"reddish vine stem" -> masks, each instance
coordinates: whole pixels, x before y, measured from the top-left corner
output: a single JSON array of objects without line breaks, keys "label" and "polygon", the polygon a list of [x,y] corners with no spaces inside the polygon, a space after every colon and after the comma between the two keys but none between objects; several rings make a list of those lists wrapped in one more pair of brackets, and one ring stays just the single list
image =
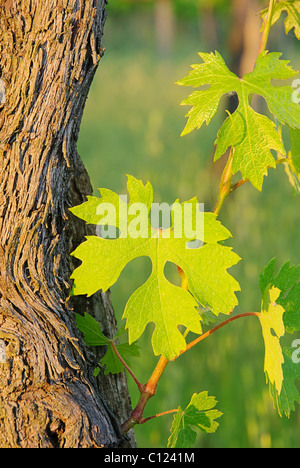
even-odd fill
[{"label": "reddish vine stem", "polygon": [[124,360],[119,353],[116,346],[113,341],[110,341],[110,343],[114,352],[120,361],[129,373],[137,385],[138,388],[140,392],[142,392],[144,391],[144,387],[141,383],[137,378],[131,369]]},{"label": "reddish vine stem", "polygon": [[[124,422],[121,427],[124,433],[128,432],[132,428],[138,424],[143,424],[149,420],[157,417],[177,411],[178,410],[170,410],[147,418],[143,418],[143,412],[150,398],[155,395],[158,383],[166,367],[170,361],[163,356],[161,356],[153,373],[146,385],[142,387],[141,395],[138,403],[131,415],[129,419]],[[187,348],[171,361],[175,361],[180,356],[200,342],[212,334],[226,325],[234,321],[244,317],[254,316],[259,317],[259,312],[250,312],[248,313],[244,313],[230,318],[207,332],[187,345]]]},{"label": "reddish vine stem", "polygon": [[230,193],[231,191],[231,193],[243,185],[247,182],[248,182],[248,179],[242,179],[239,181],[233,185],[232,185]]},{"label": "reddish vine stem", "polygon": [[174,409],[170,410],[156,414],[152,416],[145,418],[142,419],[139,423],[139,424],[143,424],[149,421],[150,420],[166,415],[179,412],[178,411],[178,409]]},{"label": "reddish vine stem", "polygon": [[143,421],[143,413],[146,406],[150,398],[152,398],[156,393],[157,386],[160,379],[167,365],[170,361],[163,356],[161,356],[150,378],[147,383],[143,388],[141,392],[140,398],[137,405],[133,411],[131,415],[121,426],[123,433],[127,432],[133,427],[137,424],[141,424],[141,421]]},{"label": "reddish vine stem", "polygon": [[199,337],[187,345],[187,346],[186,350],[183,350],[174,360],[199,343],[214,333],[228,324],[236,320],[244,317],[253,316],[259,317],[260,314],[257,312],[248,312],[250,313],[245,313],[237,315],[228,319]]},{"label": "reddish vine stem", "polygon": [[270,0],[269,5],[268,12],[266,16],[263,28],[263,32],[259,49],[258,54],[259,55],[265,51],[266,49],[272,23],[273,14],[275,5],[277,1],[278,0]]}]

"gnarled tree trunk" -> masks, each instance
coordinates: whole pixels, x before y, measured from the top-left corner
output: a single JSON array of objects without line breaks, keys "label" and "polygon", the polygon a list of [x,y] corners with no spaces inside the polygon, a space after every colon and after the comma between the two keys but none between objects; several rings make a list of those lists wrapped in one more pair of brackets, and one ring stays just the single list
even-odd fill
[{"label": "gnarled tree trunk", "polygon": [[128,417],[130,406],[125,375],[105,377],[101,374],[98,386],[92,375],[91,357],[74,323],[74,311],[88,311],[98,318],[107,334],[114,333],[115,321],[108,295],[99,293],[88,300],[81,298],[69,300],[71,264],[69,254],[84,237],[85,226],[68,212],[68,208],[82,202],[91,191],[89,179],[76,149],[79,128],[88,91],[102,54],[101,41],[105,17],[105,0],[0,0],[0,76],[6,87],[5,100],[0,106],[0,335],[2,349],[0,368],[0,447],[69,447],[134,446],[134,438],[124,440],[117,422]]}]

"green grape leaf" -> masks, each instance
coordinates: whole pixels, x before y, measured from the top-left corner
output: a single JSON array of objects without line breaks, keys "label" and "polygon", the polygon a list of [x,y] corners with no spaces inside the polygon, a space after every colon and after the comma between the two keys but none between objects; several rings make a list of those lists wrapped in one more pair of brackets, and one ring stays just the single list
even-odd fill
[{"label": "green grape leaf", "polygon": [[205,433],[212,433],[216,431],[219,425],[215,420],[222,416],[222,413],[215,409],[217,402],[214,397],[208,396],[208,392],[203,392],[199,394],[194,394],[188,406],[183,410],[179,406],[178,411],[174,417],[173,423],[171,429],[171,434],[169,438],[167,448],[191,448],[195,443],[197,434],[193,428],[196,428]]},{"label": "green grape leaf", "polygon": [[84,335],[84,340],[87,346],[103,346],[108,345],[110,340],[102,333],[99,322],[97,322],[89,313],[84,313],[84,317],[78,314],[75,314],[76,322],[78,328]]},{"label": "green grape leaf", "polygon": [[[153,193],[148,182],[146,186],[136,183],[130,176],[128,188],[131,200],[127,204],[114,193],[101,190],[102,198],[98,200],[99,205],[103,204],[107,207],[108,200],[117,211],[121,206],[121,213],[118,217],[110,215],[109,222],[120,229],[121,235],[116,239],[106,239],[94,236],[87,236],[86,240],[71,254],[83,262],[70,276],[74,280],[73,295],[84,294],[89,296],[101,289],[105,292],[116,282],[126,265],[135,258],[146,256],[152,260],[152,273],[146,282],[131,296],[126,305],[123,317],[126,321],[130,344],[137,340],[144,331],[148,323],[153,322],[155,327],[152,337],[153,353],[172,359],[186,348],[186,342],[178,326],[182,325],[195,333],[202,334],[201,319],[197,311],[198,302],[203,306],[209,308],[216,315],[222,313],[229,314],[237,304],[235,292],[240,290],[239,285],[233,277],[228,274],[227,269],[236,264],[240,259],[231,249],[217,243],[230,237],[229,231],[225,229],[212,213],[204,213],[204,230],[198,228],[187,234],[183,228],[180,238],[176,236],[174,211],[172,219],[172,226],[168,229],[152,229],[149,216]],[[182,269],[187,277],[189,292],[170,283],[166,277],[164,271],[167,262],[173,263]],[[89,201],[72,210],[77,216],[82,217],[89,222],[94,222],[94,213],[89,214],[89,208],[95,212],[95,203]],[[137,222],[133,214],[134,204],[140,205],[139,199],[146,200],[146,220]],[[188,248],[188,242],[196,240],[202,242],[202,246],[195,248]],[[187,202],[177,203],[175,208],[181,210],[179,214],[185,213]],[[140,224],[142,237],[134,236],[134,228]],[[191,224],[194,229],[196,216],[191,215]],[[192,199],[189,203],[192,207],[196,207],[196,199]],[[99,219],[98,224],[104,223],[103,218]],[[127,217],[127,224],[123,223]]]},{"label": "green grape leaf", "polygon": [[273,149],[283,154],[283,147],[280,142],[280,138],[275,129],[275,124],[266,117],[258,114],[249,106],[245,106],[236,111],[231,118],[228,118],[218,133],[217,147],[214,160],[218,160],[227,150],[230,145],[235,147],[232,169],[234,174],[240,171],[244,179],[249,179],[255,187],[260,190],[263,184],[263,178],[267,175],[269,167],[276,168],[276,163],[270,150]]},{"label": "green grape leaf", "polygon": [[244,179],[249,179],[256,188],[261,190],[264,177],[267,173],[268,168],[277,166],[271,151],[273,150],[281,154],[285,154],[283,143],[274,123],[268,118],[255,112],[250,105],[251,95],[256,94],[264,97],[270,111],[280,123],[287,124],[292,128],[300,128],[300,107],[292,100],[293,92],[292,86],[274,86],[272,79],[285,80],[298,74],[288,65],[290,61],[280,60],[281,54],[264,52],[258,58],[254,71],[246,75],[241,79],[229,70],[220,54],[216,52],[215,54],[199,53],[204,63],[192,65],[192,70],[189,75],[178,82],[182,86],[204,87],[190,95],[182,104],[192,106],[187,115],[188,121],[182,135],[189,133],[193,130],[201,127],[204,123],[208,125],[216,113],[220,104],[221,97],[226,94],[237,93],[239,100],[238,109],[226,119],[218,134],[216,144],[217,146],[214,159],[218,160],[226,151],[230,147],[234,148],[232,173],[240,171]]},{"label": "green grape leaf", "polygon": [[[105,355],[101,360],[101,364],[105,366],[104,374],[106,375],[110,374],[116,374],[124,371],[124,366],[115,353],[112,347],[113,346],[109,346]],[[117,350],[128,366],[130,367],[131,365],[129,358],[132,357],[140,357],[140,349],[139,345],[135,342],[131,345],[127,342],[128,343],[116,344]]]},{"label": "green grape leaf", "polygon": [[280,416],[286,415],[286,417],[290,417],[291,412],[295,411],[295,403],[300,404],[300,393],[295,381],[300,381],[300,367],[299,363],[293,362],[293,350],[290,348],[284,348],[283,351],[284,358],[283,371],[283,375],[284,377],[282,385],[282,389],[280,394],[274,385],[270,383],[270,394],[273,399],[275,408],[277,408],[278,412]]},{"label": "green grape leaf", "polygon": [[[122,372],[124,370],[124,366],[116,355],[111,345],[111,340],[106,337],[101,330],[99,322],[88,313],[84,313],[84,317],[78,314],[75,314],[76,322],[78,329],[84,334],[84,340],[87,346],[107,346],[107,350],[101,360],[101,364],[106,367],[104,374],[106,375],[110,373],[114,374]],[[139,345],[135,342],[130,346],[128,342],[115,344],[120,355],[130,367],[130,362],[127,357],[135,356],[139,356]],[[114,340],[125,333],[124,326],[122,326],[116,333],[113,339]],[[96,368],[95,373],[95,377],[99,372],[99,368]]]},{"label": "green grape leaf", "polygon": [[[300,394],[295,382],[300,379],[300,364],[293,361],[294,348],[287,348],[282,345],[282,339],[278,339],[278,335],[282,334],[282,320],[284,325],[285,337],[284,343],[286,340],[286,335],[300,331],[300,265],[295,266],[291,266],[289,262],[284,264],[276,275],[275,268],[276,259],[272,259],[260,276],[260,287],[263,295],[274,294],[273,300],[280,290],[280,295],[276,298],[276,305],[270,302],[271,313],[274,312],[274,327],[269,316],[269,325],[276,333],[276,337],[272,335],[272,340],[276,341],[274,349],[274,359],[278,360],[274,364],[273,373],[273,377],[268,376],[270,392],[275,405],[281,417],[284,413],[288,418],[291,412],[295,410],[295,403],[300,403]],[[279,352],[278,342],[283,350]],[[283,309],[283,316],[281,322],[281,313]],[[280,361],[281,371],[279,368],[279,360]]]},{"label": "green grape leaf", "polygon": [[[280,1],[274,5],[273,15],[272,20],[272,26],[280,19],[282,12],[287,12],[287,16],[284,22],[286,35],[293,29],[296,37],[300,41],[300,0],[286,0],[284,1]],[[269,9],[264,9],[261,13],[262,19],[265,20],[268,10]]]}]

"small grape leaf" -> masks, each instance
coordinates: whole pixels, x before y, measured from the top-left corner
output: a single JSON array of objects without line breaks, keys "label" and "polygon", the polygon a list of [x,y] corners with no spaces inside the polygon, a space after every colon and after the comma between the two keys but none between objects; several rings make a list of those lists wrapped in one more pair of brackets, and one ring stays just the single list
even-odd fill
[{"label": "small grape leaf", "polygon": [[[263,296],[269,291],[280,291],[280,295],[276,299],[277,307],[284,308],[283,321],[285,332],[291,334],[300,331],[300,265],[295,266],[291,266],[289,261],[284,264],[277,274],[275,274],[275,267],[276,259],[272,259],[266,267],[264,271],[260,276],[260,286]],[[295,403],[300,403],[300,394],[295,382],[296,380],[300,380],[300,365],[292,361],[293,349],[283,347],[282,356],[280,354],[280,362],[284,358],[282,365],[282,373],[283,377],[282,386],[278,385],[279,379],[279,371],[278,374],[278,381],[274,380],[269,382],[270,393],[275,405],[281,417],[284,413],[288,418],[291,412],[295,410]],[[278,329],[282,327],[280,320],[280,309],[277,310],[278,314],[277,318],[279,321]]]},{"label": "small grape leaf", "polygon": [[[104,374],[106,375],[110,374],[116,374],[124,371],[124,366],[118,358],[113,350],[112,346],[109,346],[105,355],[101,360],[101,364],[105,366]],[[128,366],[130,367],[131,365],[129,357],[140,357],[140,349],[139,345],[135,342],[131,345],[127,342],[128,343],[116,344],[117,350]]]},{"label": "small grape leaf", "polygon": [[[84,312],[84,316],[75,313],[76,322],[78,329],[83,333],[85,342],[87,346],[108,346],[105,354],[101,360],[101,364],[106,367],[104,374],[106,375],[110,373],[114,374],[122,372],[124,369],[123,365],[116,355],[111,345],[111,340],[105,336],[101,330],[99,322],[93,318],[90,314]],[[127,357],[134,356],[140,356],[139,347],[136,342],[131,345],[127,342],[119,344],[115,344],[120,355],[130,367],[130,362]],[[120,336],[124,334],[123,325],[116,333],[113,339],[113,341]],[[95,374],[99,372],[97,367]]]},{"label": "small grape leaf", "polygon": [[[287,16],[284,22],[286,35],[293,29],[296,37],[300,41],[300,0],[286,0],[284,1],[280,1],[274,5],[273,15],[272,20],[272,26],[280,19],[281,15],[284,11],[287,12]],[[262,18],[264,21],[268,12],[268,9],[264,9],[261,13]]]},{"label": "small grape leaf", "polygon": [[255,112],[248,102],[253,94],[261,95],[265,99],[271,113],[283,124],[287,124],[292,128],[300,128],[300,107],[292,100],[293,90],[291,86],[273,86],[272,79],[285,80],[298,74],[288,65],[290,61],[280,60],[281,54],[264,52],[258,58],[254,71],[246,75],[241,79],[229,70],[220,54],[216,52],[215,54],[199,53],[204,63],[192,65],[193,70],[188,75],[177,83],[186,86],[201,87],[211,85],[208,89],[204,88],[191,94],[182,104],[192,106],[187,115],[188,121],[182,135],[189,133],[193,130],[201,127],[204,123],[208,125],[216,113],[222,96],[236,91],[239,99],[238,109],[226,119],[218,134],[214,159],[218,160],[226,151],[230,147],[234,148],[232,173],[240,171],[244,179],[249,179],[256,188],[261,190],[264,177],[267,173],[268,168],[276,166],[271,150],[281,154],[285,154],[281,136],[276,129],[275,123],[268,118]]},{"label": "small grape leaf", "polygon": [[167,448],[191,448],[195,443],[197,434],[193,428],[198,428],[201,432],[212,433],[216,431],[219,425],[215,420],[221,417],[222,413],[215,409],[217,402],[214,397],[208,396],[208,392],[203,392],[199,394],[194,394],[188,406],[183,410],[179,406],[178,411],[174,417],[173,423],[171,429],[171,434],[169,438]]},{"label": "small grape leaf", "polygon": [[[231,249],[217,243],[230,237],[229,231],[221,225],[213,213],[204,213],[204,229],[199,229],[188,235],[183,231],[181,237],[177,238],[174,231],[174,223],[170,229],[152,229],[149,218],[143,224],[142,237],[131,238],[131,224],[136,222],[131,209],[134,203],[147,200],[146,215],[150,213],[153,193],[149,182],[144,187],[131,176],[128,179],[129,204],[112,192],[101,189],[102,198],[98,200],[98,207],[93,198],[81,205],[71,209],[73,213],[89,222],[101,224],[107,221],[107,215],[104,222],[100,215],[96,220],[94,214],[103,203],[107,207],[108,200],[117,211],[122,208],[119,217],[111,216],[108,221],[118,228],[122,225],[120,238],[114,239],[105,239],[94,236],[86,236],[87,241],[80,245],[72,254],[83,262],[74,272],[71,277],[74,281],[72,293],[76,295],[81,294],[91,295],[100,289],[106,291],[114,284],[127,264],[136,257],[149,256],[152,262],[152,272],[148,280],[129,298],[122,318],[126,318],[126,327],[129,332],[129,343],[136,341],[144,331],[148,323],[152,322],[156,324],[152,337],[153,352],[157,355],[163,354],[167,359],[172,359],[186,348],[186,341],[177,326],[182,325],[195,333],[202,334],[201,319],[197,311],[198,301],[202,306],[210,308],[215,315],[222,313],[229,314],[238,303],[234,292],[240,290],[239,285],[226,270],[241,260]],[[189,292],[170,283],[165,276],[164,269],[167,262],[172,262],[183,270],[188,280]],[[203,243],[199,248],[187,248],[187,244],[196,239]],[[189,202],[177,203],[184,213],[186,203],[196,206],[196,198]],[[192,215],[192,224],[194,228],[194,219]],[[123,224],[126,217],[128,224]]]},{"label": "small grape leaf", "polygon": [[108,345],[110,340],[102,333],[99,322],[97,322],[89,313],[84,313],[84,317],[78,314],[75,314],[76,323],[78,328],[84,335],[84,340],[87,346],[103,346]]}]

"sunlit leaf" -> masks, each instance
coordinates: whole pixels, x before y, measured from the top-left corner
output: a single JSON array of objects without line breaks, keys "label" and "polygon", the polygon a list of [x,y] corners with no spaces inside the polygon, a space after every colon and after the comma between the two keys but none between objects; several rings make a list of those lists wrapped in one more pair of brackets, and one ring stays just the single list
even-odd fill
[{"label": "sunlit leaf", "polygon": [[275,123],[265,116],[258,114],[251,106],[251,95],[256,94],[262,96],[266,101],[270,111],[279,122],[288,125],[292,128],[300,128],[300,107],[292,100],[293,90],[292,86],[274,86],[273,80],[285,80],[298,74],[288,64],[287,60],[280,60],[281,54],[263,52],[257,59],[255,69],[241,79],[229,70],[220,54],[216,52],[215,54],[199,53],[204,63],[192,65],[193,69],[188,76],[179,81],[180,85],[197,87],[201,89],[191,94],[182,104],[193,106],[187,114],[188,121],[182,134],[184,135],[201,126],[205,123],[208,125],[218,110],[222,96],[234,92],[238,94],[239,104],[237,110],[227,118],[219,132],[216,144],[215,160],[219,159],[229,147],[234,148],[232,169],[233,173],[240,171],[244,179],[249,179],[256,188],[261,190],[264,176],[267,174],[268,168],[276,166],[272,150],[285,156],[285,151],[280,133],[276,130]]},{"label": "sunlit leaf", "polygon": [[222,416],[222,413],[215,409],[217,402],[214,397],[208,395],[207,391],[199,394],[194,394],[188,406],[183,411],[180,406],[174,418],[171,430],[171,434],[168,441],[168,448],[189,448],[193,446],[196,440],[197,433],[194,431],[197,429],[205,433],[212,433],[216,431],[219,425],[219,423],[215,421]]}]

